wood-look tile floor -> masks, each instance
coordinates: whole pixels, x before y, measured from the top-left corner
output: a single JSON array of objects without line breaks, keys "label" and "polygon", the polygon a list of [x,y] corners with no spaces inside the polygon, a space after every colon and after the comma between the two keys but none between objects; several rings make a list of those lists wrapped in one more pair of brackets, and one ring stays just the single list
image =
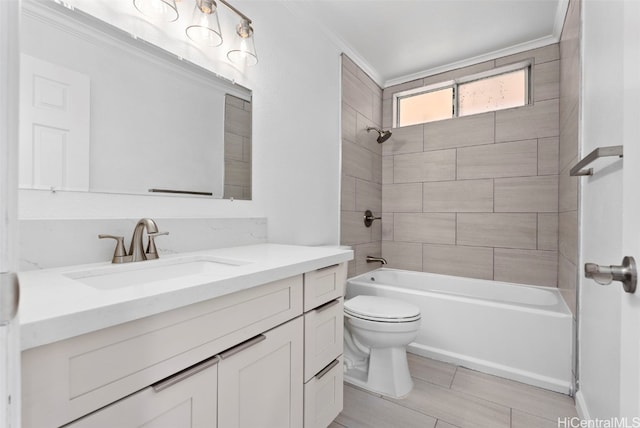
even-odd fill
[{"label": "wood-look tile floor", "polygon": [[345,383],[344,390],[344,410],[328,428],[516,428],[558,428],[558,418],[577,416],[573,399],[568,396],[509,380],[414,355],[408,354],[410,371],[414,381],[414,389],[406,398],[399,400],[387,398],[368,392]]}]

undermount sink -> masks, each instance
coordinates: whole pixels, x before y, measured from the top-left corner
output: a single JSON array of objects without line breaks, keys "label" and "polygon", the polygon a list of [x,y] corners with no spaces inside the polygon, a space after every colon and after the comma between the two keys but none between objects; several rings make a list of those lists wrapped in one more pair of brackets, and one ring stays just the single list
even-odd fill
[{"label": "undermount sink", "polygon": [[235,267],[247,264],[249,262],[211,257],[187,257],[183,258],[130,263],[105,267],[65,273],[64,276],[94,288],[102,290],[110,290],[139,285],[202,274],[213,274],[227,272]]}]

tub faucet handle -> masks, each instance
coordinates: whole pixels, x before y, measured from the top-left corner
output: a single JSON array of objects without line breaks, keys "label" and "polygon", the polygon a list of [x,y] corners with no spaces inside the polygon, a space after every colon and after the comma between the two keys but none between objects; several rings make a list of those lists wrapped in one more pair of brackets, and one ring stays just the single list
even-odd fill
[{"label": "tub faucet handle", "polygon": [[364,223],[366,227],[371,227],[372,224],[374,220],[379,220],[383,217],[377,216],[379,217],[374,216],[374,215],[371,210],[366,210],[364,214]]}]

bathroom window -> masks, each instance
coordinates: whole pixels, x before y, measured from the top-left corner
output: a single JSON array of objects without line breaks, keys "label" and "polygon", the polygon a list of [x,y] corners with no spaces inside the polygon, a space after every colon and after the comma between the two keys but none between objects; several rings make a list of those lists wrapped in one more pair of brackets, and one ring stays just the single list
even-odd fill
[{"label": "bathroom window", "polygon": [[529,104],[530,71],[531,67],[530,62],[513,65],[439,84],[410,90],[394,94],[394,127],[400,127],[446,119],[523,106]]}]

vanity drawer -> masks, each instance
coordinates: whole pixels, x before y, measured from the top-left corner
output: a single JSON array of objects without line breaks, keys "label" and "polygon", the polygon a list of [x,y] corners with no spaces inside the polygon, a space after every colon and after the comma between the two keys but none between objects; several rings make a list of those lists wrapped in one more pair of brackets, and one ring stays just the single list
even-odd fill
[{"label": "vanity drawer", "polygon": [[329,301],[343,296],[347,277],[347,263],[333,265],[310,272],[304,274],[304,310],[308,311]]},{"label": "vanity drawer", "polygon": [[343,353],[343,336],[344,332],[343,321],[343,298],[341,297],[306,313],[304,317],[304,331],[305,335],[304,350],[304,379],[307,381],[312,378],[328,364]]},{"label": "vanity drawer", "polygon": [[24,428],[62,425],[98,409],[250,338],[302,314],[302,275],[289,278],[105,329],[48,345],[28,350],[22,353],[23,378],[23,424]]},{"label": "vanity drawer", "polygon": [[[218,376],[217,367],[218,357],[206,361],[178,375],[142,390],[80,419],[66,426],[65,428],[100,428],[177,427],[215,427],[217,418],[217,380]],[[183,379],[177,379],[181,375]]]},{"label": "vanity drawer", "polygon": [[327,428],[331,423],[343,409],[343,357],[339,356],[324,369],[305,383],[304,390],[304,428]]}]

